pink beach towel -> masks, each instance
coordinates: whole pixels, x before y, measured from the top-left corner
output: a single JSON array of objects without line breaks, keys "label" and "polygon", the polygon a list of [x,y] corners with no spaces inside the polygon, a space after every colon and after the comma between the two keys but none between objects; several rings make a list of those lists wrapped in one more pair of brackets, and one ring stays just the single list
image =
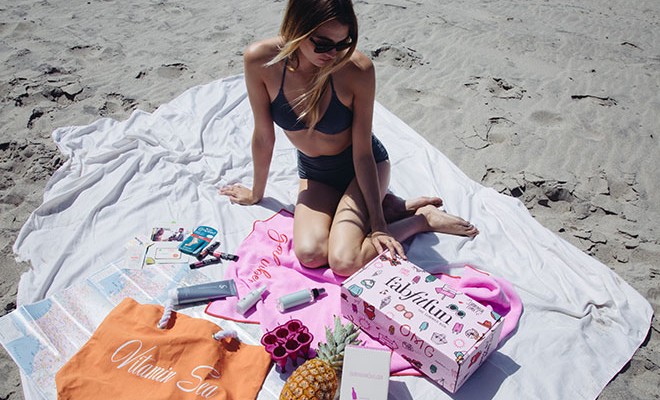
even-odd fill
[{"label": "pink beach towel", "polygon": [[[255,221],[252,231],[235,252],[239,257],[238,261],[229,264],[225,272],[225,279],[235,279],[239,297],[232,297],[211,302],[206,309],[207,314],[217,317],[245,322],[260,323],[264,333],[292,319],[300,319],[314,336],[314,343],[325,340],[325,326],[334,326],[333,315],[341,316],[340,306],[340,285],[344,278],[336,275],[328,268],[310,269],[302,267],[293,250],[293,213],[283,209],[267,220]],[[508,334],[517,323],[520,309],[520,301],[508,282],[493,278],[489,275],[473,268],[465,268],[467,281],[455,276],[441,275],[442,279],[469,295],[471,291],[486,304],[492,304],[495,311],[506,318],[509,329],[505,328]],[[277,298],[301,289],[323,288],[326,292],[312,303],[301,305],[281,313],[277,308]],[[236,302],[251,291],[265,285],[267,289],[259,303],[244,316],[236,311]],[[419,374],[410,364],[394,352],[391,361],[391,373],[396,374]],[[379,348],[385,347],[364,333],[359,337],[367,346]],[[506,283],[506,290],[497,291],[502,282]],[[512,298],[517,305],[512,307],[508,303]]]}]

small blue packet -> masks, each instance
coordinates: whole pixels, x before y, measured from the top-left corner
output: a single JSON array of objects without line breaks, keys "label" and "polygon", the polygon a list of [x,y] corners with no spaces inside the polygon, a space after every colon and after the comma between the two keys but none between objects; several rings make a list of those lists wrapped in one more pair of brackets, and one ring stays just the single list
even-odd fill
[{"label": "small blue packet", "polygon": [[208,226],[199,226],[180,244],[178,248],[182,253],[194,256],[196,256],[208,245],[218,232],[216,229]]}]

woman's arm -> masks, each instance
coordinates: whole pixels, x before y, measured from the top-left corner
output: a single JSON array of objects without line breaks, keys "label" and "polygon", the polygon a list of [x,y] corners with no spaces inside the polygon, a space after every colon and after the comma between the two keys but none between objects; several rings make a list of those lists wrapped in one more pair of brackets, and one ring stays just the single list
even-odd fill
[{"label": "woman's arm", "polygon": [[241,185],[233,185],[222,188],[220,192],[229,197],[231,202],[246,205],[255,204],[263,198],[267,181],[275,140],[274,128],[270,108],[270,98],[263,77],[265,60],[268,56],[268,45],[261,42],[249,46],[244,55],[244,68],[247,91],[253,114],[254,122],[254,128],[251,145],[253,161],[253,185],[251,190]]},{"label": "woman's arm", "polygon": [[403,247],[389,233],[383,212],[378,173],[372,150],[372,125],[376,86],[375,79],[375,70],[372,62],[365,56],[360,54],[355,61],[358,76],[350,80],[353,84],[353,111],[354,115],[352,129],[353,158],[356,172],[356,178],[363,196],[368,212],[371,231],[370,237],[374,246],[379,253],[387,248],[394,254],[398,254],[404,257]]}]

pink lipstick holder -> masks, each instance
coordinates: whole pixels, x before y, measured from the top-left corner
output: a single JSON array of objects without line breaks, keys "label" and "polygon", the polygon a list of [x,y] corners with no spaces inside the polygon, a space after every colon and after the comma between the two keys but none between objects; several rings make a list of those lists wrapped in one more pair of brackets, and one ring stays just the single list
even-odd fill
[{"label": "pink lipstick holder", "polygon": [[297,362],[298,356],[308,360],[310,347],[313,340],[313,336],[300,320],[294,319],[283,324],[264,334],[261,339],[261,343],[282,372],[286,372],[285,367],[288,359],[291,359],[294,366],[297,366]]}]

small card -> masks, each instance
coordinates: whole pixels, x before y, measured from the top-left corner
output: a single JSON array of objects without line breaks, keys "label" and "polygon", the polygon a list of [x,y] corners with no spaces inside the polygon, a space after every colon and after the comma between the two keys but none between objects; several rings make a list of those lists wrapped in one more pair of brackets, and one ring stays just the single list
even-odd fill
[{"label": "small card", "polygon": [[124,247],[125,247],[126,251],[124,256],[123,267],[127,269],[141,269],[143,265],[148,239],[143,236],[136,236],[127,242]]},{"label": "small card", "polygon": [[388,398],[388,389],[390,373],[390,367],[391,351],[386,349],[381,349],[352,345],[348,345],[345,351],[340,393],[340,400],[379,400]]},{"label": "small card", "polygon": [[183,254],[179,251],[177,247],[165,247],[163,248],[156,248],[154,253],[154,257],[157,262],[170,261],[177,261],[181,259]]},{"label": "small card", "polygon": [[152,229],[150,238],[152,242],[182,242],[188,233],[187,229],[182,227],[170,226],[160,226]]}]

